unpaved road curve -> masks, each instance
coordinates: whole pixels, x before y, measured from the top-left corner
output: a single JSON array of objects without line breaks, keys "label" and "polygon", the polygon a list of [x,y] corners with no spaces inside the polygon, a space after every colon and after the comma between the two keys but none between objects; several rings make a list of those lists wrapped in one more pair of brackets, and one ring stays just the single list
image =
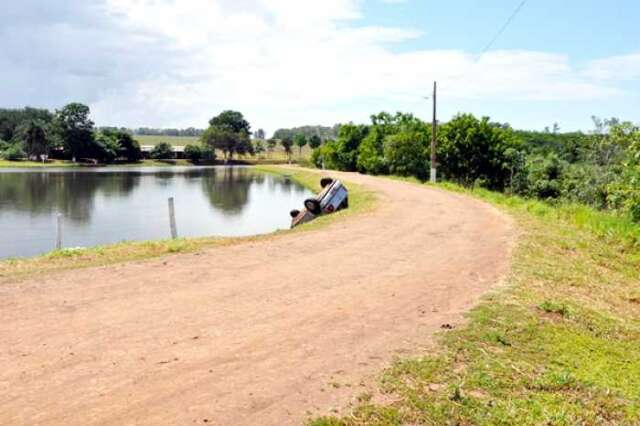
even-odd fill
[{"label": "unpaved road curve", "polygon": [[380,371],[397,355],[422,351],[441,324],[460,322],[460,313],[471,306],[506,273],[513,232],[510,220],[481,202],[441,191],[368,176],[337,174],[379,191],[380,207],[371,214],[339,221],[324,229],[156,260],[53,274],[45,279],[0,284],[0,424],[117,424],[174,424],[267,425],[300,424],[309,414],[326,413],[333,407],[341,407],[361,391],[360,382]]}]

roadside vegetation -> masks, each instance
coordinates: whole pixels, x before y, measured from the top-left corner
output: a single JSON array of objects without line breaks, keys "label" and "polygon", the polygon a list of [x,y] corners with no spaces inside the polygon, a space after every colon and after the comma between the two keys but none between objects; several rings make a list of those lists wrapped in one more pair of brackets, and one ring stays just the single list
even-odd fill
[{"label": "roadside vegetation", "polygon": [[[596,209],[613,211],[640,223],[640,130],[637,125],[615,119],[602,120],[594,117],[595,129],[589,133],[560,133],[558,126],[542,132],[513,130],[507,123],[492,122],[488,117],[477,118],[470,114],[459,114],[449,122],[438,125],[437,142],[438,172],[441,179],[469,188],[480,187],[496,191],[554,203],[573,202],[587,205]],[[337,139],[324,144],[313,151],[312,162],[318,167],[374,174],[409,176],[424,180],[429,175],[431,130],[427,124],[410,114],[398,113],[394,115],[383,112],[372,116],[370,125],[345,124],[340,127]]]},{"label": "roadside vegetation", "polygon": [[[12,281],[52,272],[95,266],[103,266],[130,261],[149,259],[176,253],[194,253],[210,247],[235,244],[241,242],[262,240],[286,233],[305,232],[321,228],[336,220],[341,220],[352,215],[369,211],[375,208],[376,198],[373,192],[359,185],[350,183],[350,208],[329,216],[324,216],[302,227],[259,236],[236,238],[187,238],[183,239],[139,242],[128,242],[90,248],[57,250],[45,255],[32,258],[20,258],[0,260],[0,282],[11,280]],[[320,191],[319,174],[306,171],[265,166],[258,166],[255,170],[284,176],[297,182],[315,192]]]},{"label": "roadside vegetation", "polygon": [[629,219],[577,204],[552,205],[546,202],[501,194],[483,189],[465,189],[448,183],[445,188],[481,198],[504,210],[516,219],[521,233],[513,257],[512,270],[504,286],[484,298],[480,305],[467,315],[468,322],[458,329],[442,331],[432,351],[424,356],[398,360],[381,375],[378,387],[362,393],[342,417],[326,417],[310,421],[311,425],[484,424],[546,424],[563,425],[586,424],[640,424],[640,265],[640,227]]},{"label": "roadside vegetation", "polygon": [[[343,417],[327,417],[311,421],[311,425],[482,424],[640,424],[640,217],[640,129],[636,125],[615,119],[603,120],[594,117],[594,131],[587,133],[561,133],[557,125],[542,132],[518,131],[505,124],[462,113],[438,127],[438,167],[440,187],[479,197],[505,210],[517,220],[521,234],[506,285],[485,298],[468,316],[467,324],[455,330],[443,331],[432,353],[422,357],[399,359],[382,374],[378,387],[361,394]],[[375,114],[370,125],[347,124],[340,127],[338,137],[314,150],[311,161],[318,167],[385,175],[422,184],[430,173],[429,147],[431,133],[428,125],[410,114]]]}]

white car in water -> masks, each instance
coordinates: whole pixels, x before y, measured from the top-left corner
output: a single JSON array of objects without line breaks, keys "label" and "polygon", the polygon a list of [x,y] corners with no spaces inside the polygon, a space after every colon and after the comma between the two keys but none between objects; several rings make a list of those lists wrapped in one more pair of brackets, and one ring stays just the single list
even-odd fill
[{"label": "white car in water", "polygon": [[305,200],[304,204],[305,208],[302,211],[298,210],[292,210],[290,214],[292,218],[292,228],[301,224],[311,221],[316,217],[323,214],[330,214],[342,209],[348,208],[348,191],[344,185],[338,180],[330,178],[323,178],[320,183],[323,189],[316,197]]}]

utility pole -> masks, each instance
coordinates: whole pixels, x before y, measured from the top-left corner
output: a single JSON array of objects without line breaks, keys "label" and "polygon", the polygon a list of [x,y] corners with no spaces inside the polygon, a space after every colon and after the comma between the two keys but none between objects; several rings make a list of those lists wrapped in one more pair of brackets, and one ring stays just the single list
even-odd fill
[{"label": "utility pole", "polygon": [[431,153],[430,183],[436,183],[437,171],[436,139],[437,137],[437,88],[437,82],[434,81],[433,90],[433,111],[432,130]]}]

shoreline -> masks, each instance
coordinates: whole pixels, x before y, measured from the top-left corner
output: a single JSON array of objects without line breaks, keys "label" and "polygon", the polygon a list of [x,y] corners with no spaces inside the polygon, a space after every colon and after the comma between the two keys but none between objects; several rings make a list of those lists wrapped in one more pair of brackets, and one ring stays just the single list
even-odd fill
[{"label": "shoreline", "polygon": [[[213,236],[190,238],[133,241],[76,249],[71,248],[53,251],[37,256],[0,259],[0,284],[5,282],[26,279],[34,275],[72,269],[119,264],[135,261],[146,260],[179,253],[191,253],[215,246],[228,246],[246,242],[258,241],[298,232],[305,232],[327,226],[335,221],[341,220],[353,215],[373,210],[376,198],[374,193],[357,184],[348,182],[351,196],[351,208],[331,215],[321,217],[304,226],[262,234],[239,237],[217,237]],[[317,192],[321,189],[319,183],[320,170],[285,168],[261,165],[263,166],[251,166],[257,171],[284,176],[312,191]]]}]

